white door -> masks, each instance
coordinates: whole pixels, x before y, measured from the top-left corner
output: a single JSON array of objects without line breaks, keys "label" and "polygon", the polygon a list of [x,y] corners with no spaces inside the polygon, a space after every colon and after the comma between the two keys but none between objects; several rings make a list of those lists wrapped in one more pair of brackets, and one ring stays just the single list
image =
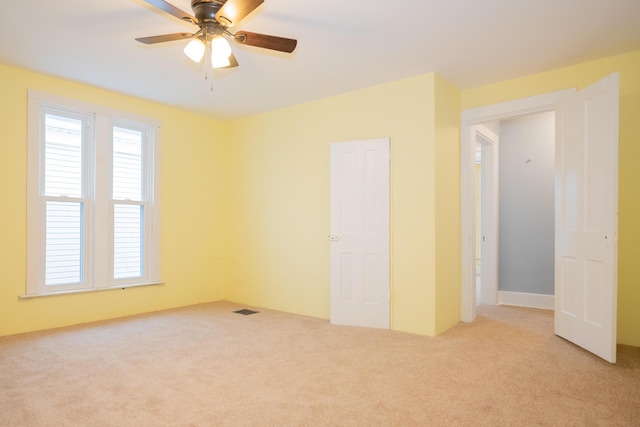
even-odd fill
[{"label": "white door", "polygon": [[617,277],[617,259],[618,155],[618,75],[614,74],[567,98],[556,111],[556,184],[555,313],[555,333],[612,363],[616,361]]},{"label": "white door", "polygon": [[381,139],[335,143],[331,145],[330,206],[330,283],[331,300],[330,311],[331,323],[347,325],[383,328],[390,328],[390,261],[389,250],[390,242],[389,207],[389,138]]}]

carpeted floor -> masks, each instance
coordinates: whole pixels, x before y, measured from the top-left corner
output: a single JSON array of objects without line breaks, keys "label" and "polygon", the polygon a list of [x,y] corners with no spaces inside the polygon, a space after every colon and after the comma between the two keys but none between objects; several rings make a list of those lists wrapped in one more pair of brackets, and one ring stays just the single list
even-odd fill
[{"label": "carpeted floor", "polygon": [[[479,308],[476,322],[461,324],[439,337],[431,338],[392,331],[330,325],[324,320],[222,302],[43,332],[0,338],[0,426],[507,426],[601,426],[640,426],[640,348],[618,346],[618,363],[614,366],[553,335],[553,314],[549,311],[501,306]],[[260,312],[243,316],[232,311],[250,307]]]}]

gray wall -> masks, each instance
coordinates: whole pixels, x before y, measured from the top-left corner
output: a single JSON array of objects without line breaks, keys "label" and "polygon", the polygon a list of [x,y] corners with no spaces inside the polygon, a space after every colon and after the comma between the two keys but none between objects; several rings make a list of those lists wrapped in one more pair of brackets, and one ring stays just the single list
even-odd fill
[{"label": "gray wall", "polygon": [[500,122],[499,165],[499,245],[498,282],[500,291],[519,292],[554,295],[554,159],[555,127],[554,112],[531,115]]}]

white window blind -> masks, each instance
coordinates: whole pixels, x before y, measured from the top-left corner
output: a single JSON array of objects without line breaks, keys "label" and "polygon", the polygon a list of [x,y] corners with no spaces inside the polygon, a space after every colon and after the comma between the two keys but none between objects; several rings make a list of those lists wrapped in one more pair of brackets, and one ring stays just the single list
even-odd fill
[{"label": "white window blind", "polygon": [[46,195],[55,196],[81,197],[82,171],[82,132],[83,124],[82,120],[51,114],[45,114],[45,173],[44,182]]},{"label": "white window blind", "polygon": [[143,136],[141,131],[114,126],[113,129],[113,199],[142,201],[142,142]]},{"label": "white window blind", "polygon": [[83,212],[82,203],[46,201],[46,241],[45,282],[46,286],[64,285],[68,284],[81,283],[83,278],[83,270],[82,266],[83,256],[82,231],[83,225]]},{"label": "white window blind", "polygon": [[114,210],[114,278],[119,279],[143,276],[143,243],[142,238],[143,222],[144,215],[142,206],[136,205],[120,204],[115,204]]}]

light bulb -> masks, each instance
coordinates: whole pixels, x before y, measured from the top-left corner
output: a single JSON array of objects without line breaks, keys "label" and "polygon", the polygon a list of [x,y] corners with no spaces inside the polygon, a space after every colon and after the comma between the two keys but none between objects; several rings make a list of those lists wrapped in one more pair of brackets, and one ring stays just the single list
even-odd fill
[{"label": "light bulb", "polygon": [[230,64],[229,58],[232,52],[229,44],[227,40],[223,37],[218,35],[213,37],[211,41],[211,59],[213,68],[219,68],[228,67]]},{"label": "light bulb", "polygon": [[204,56],[205,50],[205,45],[203,41],[199,38],[194,38],[188,43],[184,49],[184,53],[192,60],[195,62],[200,62]]}]

